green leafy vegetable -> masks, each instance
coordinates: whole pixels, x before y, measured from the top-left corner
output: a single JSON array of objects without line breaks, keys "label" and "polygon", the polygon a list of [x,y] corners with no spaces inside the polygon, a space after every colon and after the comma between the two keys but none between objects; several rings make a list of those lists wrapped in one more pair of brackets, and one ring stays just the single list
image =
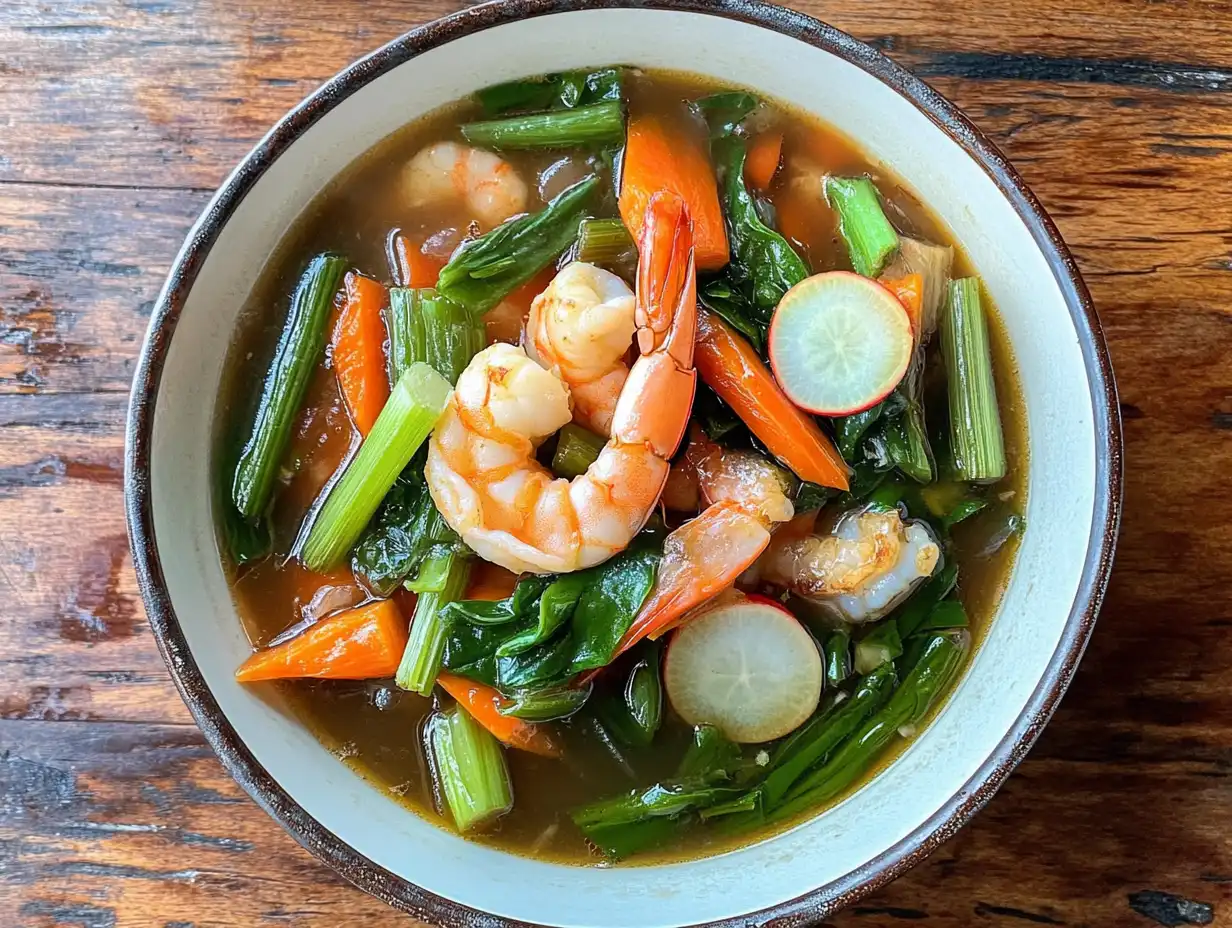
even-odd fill
[{"label": "green leafy vegetable", "polygon": [[857,673],[868,674],[882,666],[889,665],[902,654],[902,642],[897,624],[892,618],[877,625],[856,643],[854,651],[854,665]]},{"label": "green leafy vegetable", "polygon": [[549,264],[575,240],[584,211],[598,184],[598,178],[591,176],[575,184],[558,195],[539,213],[512,218],[484,235],[464,243],[440,272],[437,289],[442,295],[478,314],[488,311],[515,289],[528,281]]},{"label": "green leafy vegetable", "polygon": [[561,685],[535,690],[518,690],[510,693],[499,710],[500,714],[534,722],[546,722],[566,718],[576,713],[585,705],[593,690],[593,684],[587,682],[584,686]]},{"label": "green leafy vegetable", "polygon": [[893,616],[900,636],[904,639],[913,635],[921,628],[928,615],[937,604],[954,590],[958,575],[957,565],[950,560],[937,571],[901,606],[896,610]]},{"label": "green leafy vegetable", "polygon": [[573,423],[568,423],[559,431],[556,449],[553,456],[552,469],[557,476],[572,479],[586,472],[598,457],[607,442],[605,438]]},{"label": "green leafy vegetable", "polygon": [[523,579],[509,599],[496,603],[481,601],[451,603],[442,611],[449,628],[445,646],[444,666],[454,673],[490,684],[504,691],[556,684],[582,671],[604,666],[612,660],[616,647],[652,587],[661,553],[661,537],[645,533],[628,549],[602,565],[547,581],[537,577]]},{"label": "green leafy vegetable", "polygon": [[764,353],[768,326],[762,320],[763,313],[753,306],[743,293],[735,289],[722,277],[709,282],[698,291],[698,300],[702,306],[718,315],[748,339],[760,353]]},{"label": "green leafy vegetable", "polygon": [[421,449],[397,479],[355,548],[352,561],[354,571],[372,591],[382,596],[388,596],[430,556],[450,552],[463,553],[465,548],[437,511],[429,493],[423,473],[426,449]]},{"label": "green leafy vegetable", "polygon": [[853,672],[851,649],[851,637],[848,631],[841,629],[833,632],[827,637],[823,647],[823,653],[827,686],[832,688],[838,686],[847,680]]},{"label": "green leafy vegetable", "polygon": [[645,747],[651,744],[661,724],[663,695],[660,674],[661,645],[657,642],[646,642],[639,649],[638,657],[618,691],[607,694],[604,699],[596,703],[596,714],[611,733],[628,746]]},{"label": "green leafy vegetable", "polygon": [[970,644],[970,636],[963,630],[939,633],[927,638],[918,662],[884,706],[866,722],[829,757],[822,766],[809,773],[792,788],[784,802],[772,815],[773,820],[787,818],[836,796],[858,778],[876,759],[888,743],[902,731],[910,731],[924,718],[937,699],[955,677]]},{"label": "green leafy vegetable", "polygon": [[605,68],[593,72],[577,71],[550,74],[534,78],[512,81],[492,86],[476,92],[475,96],[487,115],[499,115],[516,111],[539,110],[551,108],[570,108],[610,100],[619,101],[622,97],[622,68]]}]

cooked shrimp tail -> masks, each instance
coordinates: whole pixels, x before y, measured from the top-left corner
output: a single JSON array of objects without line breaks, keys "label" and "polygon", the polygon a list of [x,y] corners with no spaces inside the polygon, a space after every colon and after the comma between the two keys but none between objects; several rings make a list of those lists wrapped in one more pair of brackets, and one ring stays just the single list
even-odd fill
[{"label": "cooked shrimp tail", "polygon": [[617,653],[621,653],[643,638],[656,638],[680,624],[689,612],[732,585],[744,570],[758,559],[770,541],[770,533],[762,519],[733,502],[725,501],[710,506],[699,516],[672,532],[665,541],[664,553],[655,585],[618,647]]},{"label": "cooked shrimp tail", "polygon": [[[683,201],[674,195],[658,194],[648,204],[641,245],[636,298],[637,336],[641,355],[634,364],[616,406],[612,424],[612,436],[626,443],[645,442],[659,457],[672,458],[684,435],[696,388],[696,374],[692,367],[696,325],[696,279],[692,239],[692,225]],[[687,413],[683,416],[677,414],[682,402]]]}]

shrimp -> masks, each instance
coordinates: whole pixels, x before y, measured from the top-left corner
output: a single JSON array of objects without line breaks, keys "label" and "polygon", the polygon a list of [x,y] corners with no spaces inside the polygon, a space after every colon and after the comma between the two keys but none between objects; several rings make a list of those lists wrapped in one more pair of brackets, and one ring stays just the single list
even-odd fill
[{"label": "shrimp", "polygon": [[619,276],[587,263],[574,261],[562,269],[532,304],[523,339],[527,354],[558,374],[571,390],[575,422],[601,435],[609,436],[614,412],[630,370],[626,359],[636,328],[635,295]]},{"label": "shrimp", "polygon": [[446,521],[480,557],[515,572],[566,573],[599,564],[625,548],[647,520],[659,498],[668,474],[668,461],[684,436],[697,380],[692,361],[696,324],[696,280],[691,222],[684,204],[677,196],[658,195],[648,204],[639,269],[635,313],[642,353],[630,371],[611,419],[611,438],[587,472],[571,481],[555,478],[534,459],[536,446],[572,419],[569,389],[559,376],[536,363],[519,347],[497,343],[478,353],[463,372],[430,441],[425,474],[432,498]]},{"label": "shrimp", "polygon": [[842,621],[859,624],[879,619],[905,599],[925,579],[932,575],[940,560],[941,550],[930,529],[923,522],[904,522],[897,510],[866,509],[849,511],[838,520],[832,533],[796,537],[772,544],[762,561],[762,577],[826,608]]},{"label": "shrimp", "polygon": [[770,542],[772,529],[794,517],[794,507],[787,494],[792,478],[756,452],[724,449],[709,441],[699,429],[694,428],[683,461],[673,467],[680,470],[682,482],[691,476],[707,509],[668,535],[654,587],[618,647],[618,654],[644,637],[656,638],[697,614],[696,608],[729,587],[756,562]]},{"label": "shrimp", "polygon": [[410,159],[402,170],[402,188],[408,205],[414,208],[457,201],[463,202],[482,227],[491,228],[514,215],[525,211],[529,193],[527,185],[512,166],[494,153],[443,140],[428,146]]}]

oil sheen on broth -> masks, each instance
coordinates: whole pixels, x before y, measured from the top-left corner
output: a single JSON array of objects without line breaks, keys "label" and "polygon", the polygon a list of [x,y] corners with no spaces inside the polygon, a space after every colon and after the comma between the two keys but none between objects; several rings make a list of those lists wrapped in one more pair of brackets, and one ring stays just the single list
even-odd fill
[{"label": "oil sheen on broth", "polygon": [[[238,426],[251,421],[256,395],[282,326],[281,312],[308,256],[327,250],[345,254],[355,268],[387,283],[391,277],[386,247],[392,230],[401,229],[416,241],[434,235],[442,262],[466,231],[467,217],[451,205],[414,210],[403,207],[398,178],[404,163],[429,142],[458,139],[458,125],[478,116],[469,100],[439,111],[401,130],[364,155],[325,190],[297,220],[251,292],[231,354],[216,426],[219,461],[243,438]],[[665,723],[652,749],[627,751],[619,762],[581,721],[559,724],[567,751],[562,762],[519,751],[506,752],[516,795],[512,812],[473,839],[523,854],[570,863],[594,863],[597,859],[568,819],[568,808],[670,777],[691,731],[672,714],[665,701]],[[448,815],[439,813],[421,729],[433,701],[395,688],[391,680],[359,682],[293,680],[262,686],[262,692],[301,720],[331,751],[376,786],[428,819],[450,828]],[[890,218],[900,232],[959,246],[888,167],[873,163],[846,138],[812,117],[768,103],[763,119],[784,134],[785,167],[769,194],[782,229],[805,256],[813,272],[850,266],[833,212],[817,204],[818,191],[791,181],[792,159],[806,159],[822,173],[870,176],[877,181]],[[327,357],[311,380],[305,410],[298,417],[284,468],[288,479],[272,510],[276,552],[289,551],[303,516],[357,443]],[[322,578],[283,556],[231,569],[236,603],[253,646],[264,646],[295,624],[321,588]],[[1007,339],[996,313],[990,313],[993,359],[1010,475],[997,486],[1001,497],[1025,509],[1027,454],[1023,404]],[[962,570],[959,594],[969,613],[977,646],[1004,588],[1018,545],[1014,539],[988,558],[976,557],[980,541],[959,525],[953,536]],[[639,72],[625,81],[630,113],[652,112],[698,133],[703,131],[684,103],[717,89],[692,77],[660,72]],[[504,152],[529,186],[531,212],[585,173],[585,165],[558,152]],[[700,856],[759,838],[764,832],[729,840],[708,830],[694,829],[685,843],[632,858],[635,864]],[[491,340],[517,341],[530,298],[547,283],[543,275],[530,287],[485,320]],[[366,597],[345,566],[330,577],[329,605],[354,605]],[[954,277],[972,272],[958,246]],[[880,770],[902,750],[902,743],[879,761]],[[614,202],[607,200],[604,215],[615,215]]]}]

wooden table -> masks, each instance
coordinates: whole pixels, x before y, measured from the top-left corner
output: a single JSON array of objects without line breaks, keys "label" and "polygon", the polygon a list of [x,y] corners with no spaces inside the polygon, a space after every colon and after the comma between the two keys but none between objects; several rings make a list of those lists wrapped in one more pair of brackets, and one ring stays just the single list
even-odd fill
[{"label": "wooden table", "polygon": [[[350,60],[419,23],[458,7],[447,0],[5,0],[0,6],[0,768],[0,926],[407,925],[407,921],[319,865],[249,800],[221,769],[173,689],[145,622],[128,555],[122,509],[122,434],[130,375],[156,293],[186,231],[221,179],[278,116]],[[1102,619],[1075,685],[1036,749],[977,820],[914,872],[834,921],[835,925],[1021,925],[1116,926],[1232,923],[1232,499],[1227,478],[1232,441],[1232,3],[1188,0],[864,0],[855,4],[812,0],[799,6],[881,47],[956,101],[1012,157],[1072,245],[1105,323],[1123,399],[1127,453],[1126,513],[1116,570]]]}]

